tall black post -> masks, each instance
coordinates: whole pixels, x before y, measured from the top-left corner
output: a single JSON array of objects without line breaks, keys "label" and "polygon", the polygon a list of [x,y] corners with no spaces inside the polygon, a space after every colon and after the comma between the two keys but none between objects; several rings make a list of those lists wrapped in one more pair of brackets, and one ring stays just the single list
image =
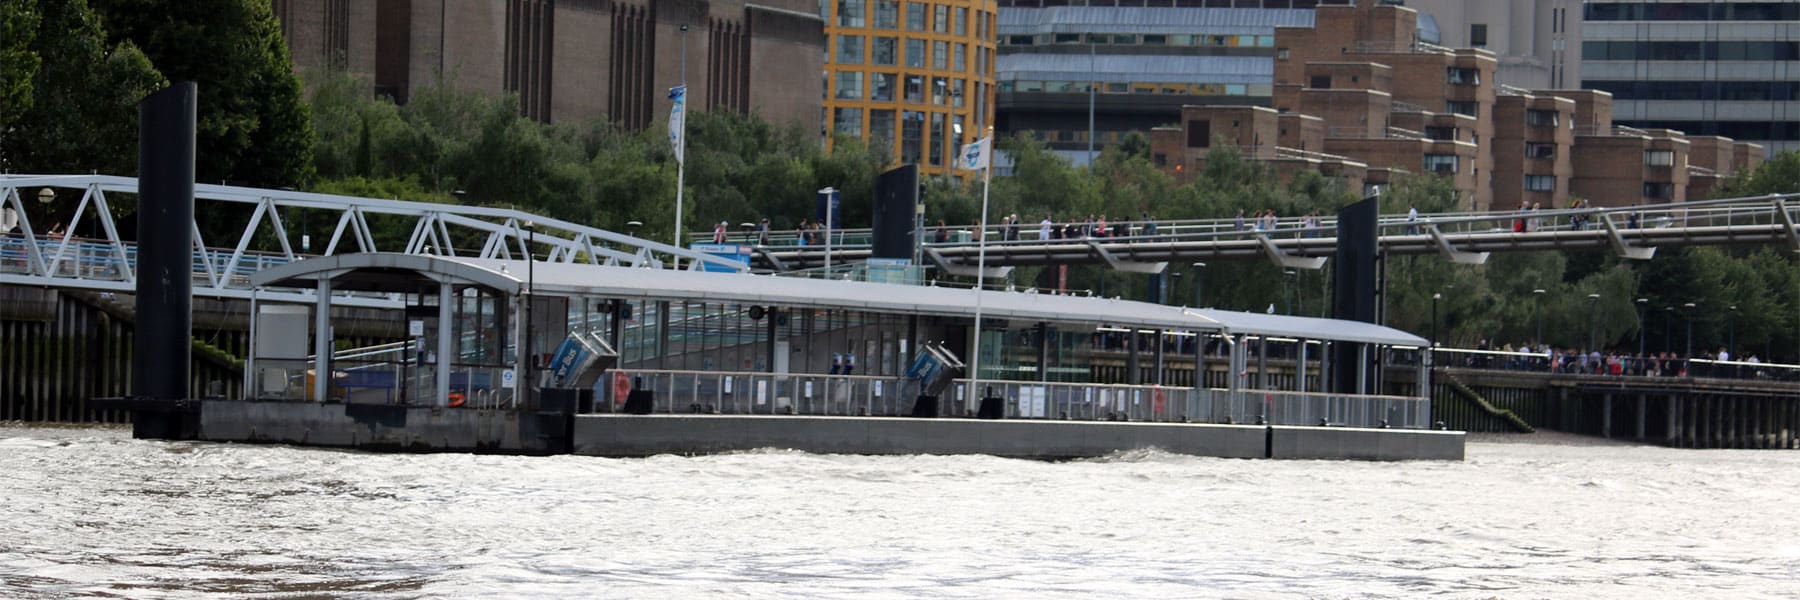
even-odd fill
[{"label": "tall black post", "polygon": [[[1333,318],[1372,323],[1376,322],[1379,299],[1375,288],[1377,276],[1376,264],[1377,248],[1378,198],[1370,197],[1338,211],[1337,232],[1337,246],[1334,258],[1334,290],[1332,298]],[[1357,385],[1359,380],[1374,382],[1375,378],[1371,365],[1361,360],[1362,344],[1340,343],[1333,346],[1332,361],[1335,367],[1330,388],[1335,393],[1368,393]],[[1371,350],[1367,355],[1372,357],[1377,354]]]},{"label": "tall black post", "polygon": [[[134,346],[133,397],[175,403],[188,399],[190,373],[191,295],[195,179],[197,87],[194,82],[179,82],[140,101],[138,243]],[[194,436],[181,425],[186,420],[180,411],[157,412],[140,410],[134,414],[134,436],[178,439]]]}]

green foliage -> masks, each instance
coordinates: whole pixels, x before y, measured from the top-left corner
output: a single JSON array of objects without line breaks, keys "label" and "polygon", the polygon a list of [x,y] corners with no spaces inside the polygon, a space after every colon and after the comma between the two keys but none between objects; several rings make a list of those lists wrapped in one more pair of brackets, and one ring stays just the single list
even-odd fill
[{"label": "green foliage", "polygon": [[1771,194],[1784,194],[1800,192],[1800,151],[1789,151],[1780,154],[1762,164],[1756,169],[1737,173],[1729,184],[1715,191],[1715,197],[1736,197]]},{"label": "green foliage", "polygon": [[19,115],[30,109],[33,103],[32,82],[42,59],[32,48],[40,22],[34,3],[26,0],[4,0],[0,5],[0,138],[4,138],[10,123]]},{"label": "green foliage", "polygon": [[[9,121],[5,135],[0,137],[0,169],[15,172],[95,172],[133,176],[136,171],[137,113],[135,105],[143,96],[166,85],[162,77],[139,50],[129,42],[109,43],[98,15],[82,0],[49,0],[38,2],[38,30],[25,49],[42,60],[27,87],[32,99],[21,112],[6,111]],[[17,8],[16,2],[8,2],[9,12]]]},{"label": "green foliage", "polygon": [[297,186],[311,178],[313,137],[298,78],[294,76],[280,27],[267,0],[92,0],[97,11],[102,14],[114,43],[133,42],[169,80],[198,82],[199,92],[196,178],[201,181],[265,187]]}]

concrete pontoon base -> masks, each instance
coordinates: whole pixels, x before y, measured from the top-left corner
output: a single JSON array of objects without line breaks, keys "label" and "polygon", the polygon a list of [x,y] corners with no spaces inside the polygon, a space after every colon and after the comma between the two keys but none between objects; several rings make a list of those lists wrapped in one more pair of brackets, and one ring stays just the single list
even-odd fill
[{"label": "concrete pontoon base", "polygon": [[585,415],[574,418],[573,449],[576,454],[621,457],[667,454],[692,455],[770,448],[841,454],[983,454],[1014,458],[1057,459],[1100,456],[1123,450],[1154,448],[1177,454],[1237,458],[1297,458],[1387,460],[1462,460],[1464,436],[1461,432],[1405,430],[1162,423],[928,419],[880,417],[736,416],[704,415]]}]

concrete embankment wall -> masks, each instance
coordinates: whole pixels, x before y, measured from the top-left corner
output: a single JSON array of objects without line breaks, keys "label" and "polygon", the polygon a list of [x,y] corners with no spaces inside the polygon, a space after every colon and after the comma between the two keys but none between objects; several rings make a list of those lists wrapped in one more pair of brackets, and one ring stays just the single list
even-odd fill
[{"label": "concrete embankment wall", "polygon": [[584,415],[575,418],[573,445],[576,454],[629,457],[662,454],[703,454],[777,447],[819,453],[872,454],[984,454],[1009,457],[1050,459],[1101,456],[1121,450],[1152,448],[1179,454],[1236,458],[1303,458],[1389,460],[1462,460],[1464,436],[1459,432],[1226,425],[1007,420],[1003,421],[874,417],[736,416],[700,415]]},{"label": "concrete embankment wall", "polygon": [[551,450],[535,431],[534,415],[506,411],[328,403],[229,401],[209,401],[202,403],[200,418],[200,438],[209,441],[271,443],[380,450],[517,453],[521,454],[547,453]]}]

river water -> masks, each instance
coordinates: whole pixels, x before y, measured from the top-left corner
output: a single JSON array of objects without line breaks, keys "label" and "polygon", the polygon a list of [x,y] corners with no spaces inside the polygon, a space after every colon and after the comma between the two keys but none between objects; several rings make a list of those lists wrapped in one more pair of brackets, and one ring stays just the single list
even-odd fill
[{"label": "river water", "polygon": [[1800,452],[1696,451],[1594,442],[1550,435],[1476,438],[1462,463],[1228,460],[1135,451],[1099,460],[1053,463],[970,456],[859,457],[771,451],[693,458],[620,459],[374,454],[284,447],[138,441],[119,429],[0,428],[0,597],[537,597],[1176,598],[1180,597],[1723,598],[1800,597]]}]

